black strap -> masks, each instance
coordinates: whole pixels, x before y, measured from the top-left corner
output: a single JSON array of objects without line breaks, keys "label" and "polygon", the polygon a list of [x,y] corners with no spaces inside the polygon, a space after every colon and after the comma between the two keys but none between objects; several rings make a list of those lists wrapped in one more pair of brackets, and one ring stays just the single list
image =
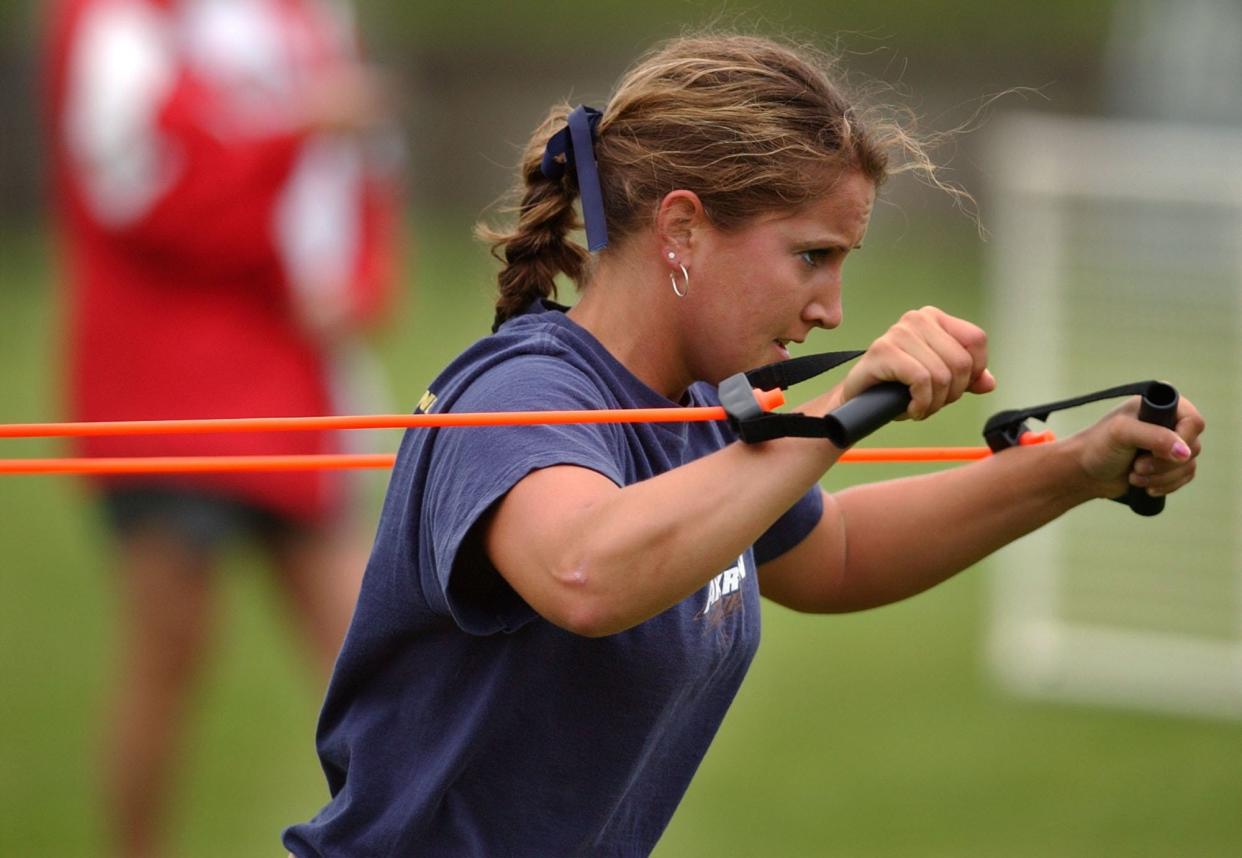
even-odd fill
[{"label": "black strap", "polygon": [[821,374],[862,355],[862,349],[810,355],[770,364],[726,379],[719,387],[720,398],[733,427],[744,442],[757,443],[783,437],[825,438],[843,450],[906,411],[910,400],[909,392],[905,385],[894,382],[877,384],[824,417],[813,417],[798,413],[780,414],[764,412],[754,395],[754,389],[783,389]]},{"label": "black strap", "polygon": [[[862,351],[845,351],[811,355],[771,364],[729,377],[719,387],[720,398],[732,426],[745,443],[757,443],[784,437],[824,438],[844,449],[905,411],[910,399],[909,390],[897,382],[876,385],[821,419],[798,413],[783,414],[764,412],[754,394],[754,389],[783,389],[818,375],[862,355]],[[1026,408],[997,412],[986,422],[983,433],[988,446],[994,453],[1020,444],[1022,435],[1029,431],[1025,421],[1032,418],[1047,421],[1052,413],[1107,399],[1140,394],[1139,420],[1174,429],[1179,398],[1175,388],[1152,379],[1113,387],[1072,398]],[[1154,516],[1163,510],[1165,498],[1150,496],[1134,486],[1115,500],[1126,504],[1139,515]]]},{"label": "black strap", "polygon": [[1052,413],[1107,399],[1133,395],[1144,395],[1160,382],[1148,380],[1113,387],[1069,399],[1022,409],[1001,411],[989,418],[982,432],[990,450],[997,452],[1018,445],[1022,434],[1029,430],[1024,421],[1032,418],[1046,422]]},{"label": "black strap", "polygon": [[865,352],[861,350],[852,350],[816,354],[793,358],[763,366],[743,374],[752,387],[764,390],[780,389],[784,390],[791,386],[819,375],[858,357]]},{"label": "black strap", "polygon": [[879,384],[865,391],[824,417],[813,417],[798,413],[778,414],[764,412],[754,396],[754,389],[782,389],[816,376],[862,355],[863,351],[851,350],[810,355],[767,365],[726,379],[719,387],[720,398],[734,428],[745,443],[757,443],[783,437],[825,438],[844,450],[907,410],[911,396],[905,385],[893,382]]},{"label": "black strap", "polygon": [[754,397],[754,389],[769,390],[784,389],[824,373],[863,354],[861,349],[808,355],[770,364],[729,377],[719,385],[718,392],[732,426],[745,443],[756,443],[786,437],[831,438],[830,430],[824,418],[813,417],[798,413],[779,414],[764,412]]},{"label": "black strap", "polygon": [[747,443],[756,443],[786,437],[820,438],[829,439],[828,428],[823,418],[809,416],[799,413],[782,414],[764,413],[756,417],[735,423],[734,427],[743,441]]},{"label": "black strap", "polygon": [[[1018,445],[1022,434],[1029,431],[1025,421],[1032,418],[1044,421],[1054,412],[1105,399],[1134,395],[1142,397],[1138,416],[1139,420],[1173,429],[1176,424],[1179,396],[1176,390],[1168,384],[1152,380],[1148,380],[1106,389],[1082,396],[1025,409],[1004,411],[994,415],[985,423],[984,436],[989,447],[996,452]],[[1153,497],[1137,487],[1130,486],[1126,493],[1113,499],[1127,505],[1137,514],[1147,516],[1157,515],[1164,509],[1165,497]]]}]

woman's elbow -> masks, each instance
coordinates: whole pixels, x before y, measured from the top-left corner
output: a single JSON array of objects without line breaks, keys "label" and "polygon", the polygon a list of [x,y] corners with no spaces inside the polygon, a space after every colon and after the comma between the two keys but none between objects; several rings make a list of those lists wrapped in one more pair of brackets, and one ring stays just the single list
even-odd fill
[{"label": "woman's elbow", "polygon": [[552,598],[548,600],[545,618],[562,629],[583,637],[597,638],[615,634],[637,625],[643,618],[634,616],[621,593],[607,583],[608,577],[598,564],[576,562],[551,572]]}]

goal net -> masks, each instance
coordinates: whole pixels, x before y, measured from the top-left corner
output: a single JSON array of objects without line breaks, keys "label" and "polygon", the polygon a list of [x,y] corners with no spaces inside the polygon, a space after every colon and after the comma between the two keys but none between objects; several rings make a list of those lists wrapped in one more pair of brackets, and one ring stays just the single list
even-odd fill
[{"label": "goal net", "polygon": [[[991,364],[1002,386],[1003,407],[1022,407],[1150,377],[1168,381],[1194,401],[1209,421],[1206,451],[1195,485],[1171,497],[1159,518],[1141,518],[1119,504],[1094,502],[999,552],[990,564],[991,599],[987,651],[992,672],[1008,687],[1021,694],[1233,718],[1242,717],[1242,130],[1017,114],[998,123],[988,147],[990,254],[988,275]],[[1114,402],[1053,415],[1051,427],[1063,438],[1118,404]]]}]

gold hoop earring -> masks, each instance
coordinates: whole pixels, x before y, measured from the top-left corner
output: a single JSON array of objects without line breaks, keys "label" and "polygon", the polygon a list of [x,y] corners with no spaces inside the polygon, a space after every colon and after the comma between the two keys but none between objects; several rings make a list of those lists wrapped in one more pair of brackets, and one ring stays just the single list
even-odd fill
[{"label": "gold hoop earring", "polygon": [[688,289],[690,280],[688,271],[683,263],[679,265],[684,278],[684,285],[682,289],[678,289],[674,273],[670,273],[670,280],[673,291],[678,298],[684,298],[688,293]]}]

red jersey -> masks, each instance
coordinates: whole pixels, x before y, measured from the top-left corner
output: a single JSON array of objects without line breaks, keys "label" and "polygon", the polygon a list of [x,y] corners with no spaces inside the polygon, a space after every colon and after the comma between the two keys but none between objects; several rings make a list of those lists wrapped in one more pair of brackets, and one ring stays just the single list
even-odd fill
[{"label": "red jersey", "polygon": [[[49,38],[49,103],[55,191],[68,284],[69,399],[74,420],[339,414],[330,384],[332,355],[303,321],[321,306],[333,306],[354,323],[379,310],[391,282],[395,224],[393,181],[375,167],[374,149],[358,138],[308,133],[295,122],[288,107],[325,65],[356,61],[344,5],[324,0],[64,0],[53,8]],[[76,452],[93,456],[325,453],[337,450],[338,439],[327,432],[83,438]],[[228,494],[308,522],[325,516],[343,498],[340,474],[312,473],[181,475],[164,479]]]}]

